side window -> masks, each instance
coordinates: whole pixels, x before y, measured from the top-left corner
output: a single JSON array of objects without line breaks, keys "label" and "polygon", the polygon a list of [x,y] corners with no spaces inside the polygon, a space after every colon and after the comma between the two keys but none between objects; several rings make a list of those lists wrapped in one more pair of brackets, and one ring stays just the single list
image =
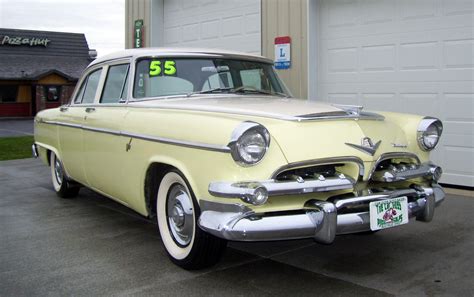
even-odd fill
[{"label": "side window", "polygon": [[85,79],[80,87],[74,100],[74,103],[78,104],[81,103],[84,94],[84,90],[87,83],[87,79]]},{"label": "side window", "polygon": [[78,97],[76,97],[75,103],[83,103],[81,104],[93,103],[99,82],[102,70],[103,69],[98,69],[90,74],[86,80],[81,87],[81,89],[78,93]]},{"label": "side window", "polygon": [[226,88],[228,87],[233,88],[234,86],[230,72],[224,72],[220,73],[217,73],[210,76],[208,78],[205,82],[202,88],[202,90],[206,90],[218,88]]},{"label": "side window", "polygon": [[128,87],[129,75],[127,75],[125,81],[121,96],[121,100],[126,100],[128,91]]},{"label": "side window", "polygon": [[123,96],[123,92],[125,88],[125,83],[126,83],[129,66],[128,64],[118,65],[110,66],[108,71],[107,76],[101,98],[100,103],[118,103]]}]

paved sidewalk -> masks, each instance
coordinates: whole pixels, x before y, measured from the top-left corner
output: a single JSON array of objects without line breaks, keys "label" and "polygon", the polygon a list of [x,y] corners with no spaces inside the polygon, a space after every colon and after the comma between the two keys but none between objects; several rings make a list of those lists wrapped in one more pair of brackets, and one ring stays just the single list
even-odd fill
[{"label": "paved sidewalk", "polygon": [[9,137],[20,136],[33,135],[34,132],[33,119],[17,119],[13,120],[5,119],[0,119],[0,137]]},{"label": "paved sidewalk", "polygon": [[449,195],[441,207],[437,208],[434,221],[428,224],[417,222],[371,235],[356,235],[338,236],[333,245],[319,245],[310,240],[258,243],[231,243],[221,263],[211,269],[194,272],[185,271],[172,264],[167,257],[153,223],[121,205],[86,189],[82,189],[77,199],[59,199],[52,190],[49,168],[38,160],[25,159],[0,162],[0,296],[94,296],[98,295],[175,296],[441,296],[474,296],[474,221],[472,217],[474,206],[472,198]]}]

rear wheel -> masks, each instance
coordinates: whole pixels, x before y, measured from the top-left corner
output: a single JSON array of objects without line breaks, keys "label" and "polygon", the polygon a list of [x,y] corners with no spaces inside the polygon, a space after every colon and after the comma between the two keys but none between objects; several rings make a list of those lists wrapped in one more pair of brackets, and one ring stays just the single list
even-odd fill
[{"label": "rear wheel", "polygon": [[73,182],[68,180],[65,175],[63,166],[61,161],[54,152],[51,152],[50,161],[51,173],[52,177],[52,181],[54,189],[57,195],[62,198],[71,198],[76,197],[79,191],[79,186],[74,184]]},{"label": "rear wheel", "polygon": [[206,268],[213,265],[218,262],[224,251],[227,243],[225,240],[216,237],[204,232],[198,227],[197,222],[200,213],[198,205],[190,188],[184,177],[177,171],[169,171],[163,178],[160,184],[156,201],[156,208],[158,227],[165,248],[172,262],[181,267],[189,270]]}]

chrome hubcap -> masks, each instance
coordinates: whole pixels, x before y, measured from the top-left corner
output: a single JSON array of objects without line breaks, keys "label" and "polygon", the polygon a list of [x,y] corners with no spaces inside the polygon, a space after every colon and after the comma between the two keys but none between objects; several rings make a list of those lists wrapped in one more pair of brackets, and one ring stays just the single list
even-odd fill
[{"label": "chrome hubcap", "polygon": [[170,189],[168,193],[167,206],[167,211],[168,225],[174,240],[181,246],[187,246],[191,241],[193,235],[194,229],[193,206],[191,198],[184,187],[179,184],[175,184]]},{"label": "chrome hubcap", "polygon": [[61,185],[62,183],[63,178],[63,174],[62,167],[60,162],[56,157],[54,167],[55,177],[58,184]]}]

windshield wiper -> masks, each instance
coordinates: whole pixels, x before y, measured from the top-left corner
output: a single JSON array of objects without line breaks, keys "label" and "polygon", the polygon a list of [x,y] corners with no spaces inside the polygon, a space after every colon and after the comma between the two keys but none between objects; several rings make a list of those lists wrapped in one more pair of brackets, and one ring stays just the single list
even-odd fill
[{"label": "windshield wiper", "polygon": [[277,92],[273,92],[261,89],[257,89],[252,87],[246,86],[241,86],[234,89],[231,89],[231,92],[236,93],[246,93],[246,92],[263,94],[268,95],[275,95],[284,97],[288,98],[289,96],[283,93]]},{"label": "windshield wiper", "polygon": [[220,87],[219,88],[215,88],[206,90],[191,92],[186,94],[187,97],[189,97],[196,94],[203,94],[212,93],[228,91],[232,90],[232,88],[230,87],[223,87],[225,88]]}]

